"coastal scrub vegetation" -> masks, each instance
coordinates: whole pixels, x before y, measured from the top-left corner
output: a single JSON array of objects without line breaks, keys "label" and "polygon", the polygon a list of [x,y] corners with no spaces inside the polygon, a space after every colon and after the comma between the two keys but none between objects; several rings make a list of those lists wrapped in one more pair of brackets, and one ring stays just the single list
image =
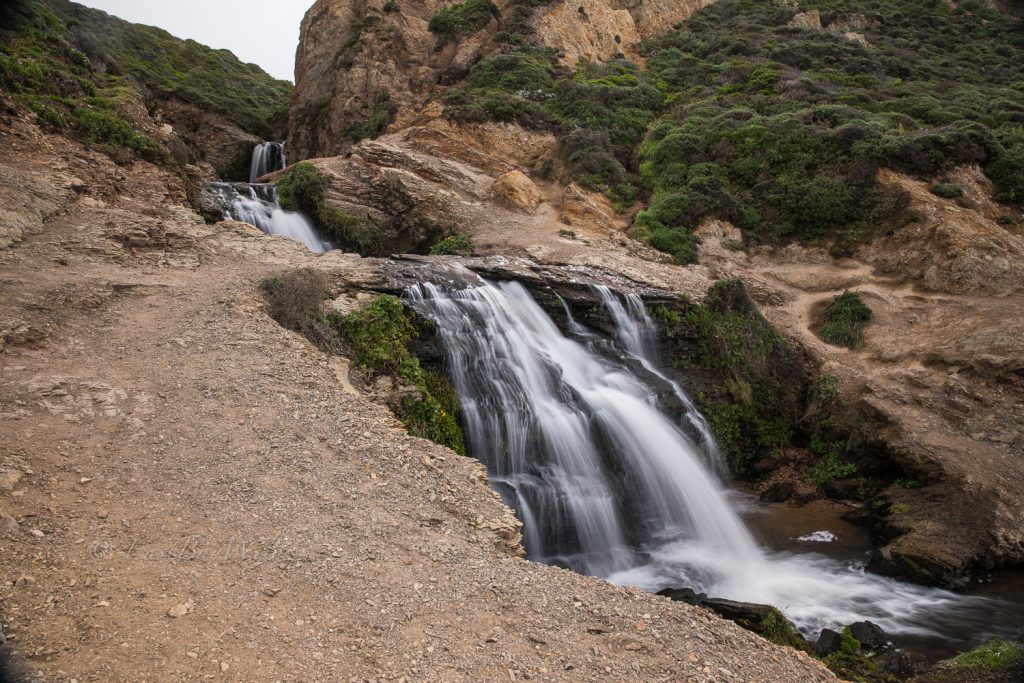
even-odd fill
[{"label": "coastal scrub vegetation", "polygon": [[[876,179],[878,168],[885,167],[929,179],[956,165],[979,164],[994,183],[1000,202],[1024,203],[1024,83],[1019,66],[1024,60],[1024,26],[974,0],[951,7],[947,2],[907,0],[804,0],[799,3],[721,0],[697,12],[686,24],[644,45],[646,68],[618,58],[602,66],[581,63],[574,73],[557,64],[557,55],[522,28],[508,27],[498,35],[503,47],[474,66],[462,86],[445,95],[447,115],[459,120],[492,119],[556,131],[569,175],[591,189],[606,193],[622,210],[641,197],[649,206],[634,219],[637,235],[686,264],[696,257],[692,231],[705,217],[723,218],[739,226],[748,242],[773,243],[795,240],[830,244],[839,256],[870,235],[874,226],[904,209],[906,197],[885,192]],[[823,29],[801,28],[790,23],[799,12],[819,10]],[[841,36],[850,30],[864,35],[867,44]]]},{"label": "coastal scrub vegetation", "polygon": [[133,110],[143,112],[161,98],[174,97],[220,113],[256,135],[267,137],[286,119],[292,84],[272,78],[256,66],[242,63],[229,52],[205,47],[194,41],[182,41],[159,29],[130,23],[89,8],[61,0],[22,0],[5,6],[0,33],[0,86],[16,103],[35,113],[42,126],[76,135],[84,142],[111,150],[129,150],[150,161],[170,163],[170,153],[139,126]]}]

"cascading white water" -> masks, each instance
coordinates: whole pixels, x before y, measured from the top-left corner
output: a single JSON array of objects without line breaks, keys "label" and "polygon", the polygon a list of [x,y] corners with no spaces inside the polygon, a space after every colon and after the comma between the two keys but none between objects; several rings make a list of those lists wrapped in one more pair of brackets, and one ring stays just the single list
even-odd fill
[{"label": "cascading white water", "polygon": [[[469,451],[488,466],[493,484],[524,521],[524,542],[532,559],[561,565],[654,592],[667,587],[687,587],[716,596],[776,605],[807,634],[869,618],[891,633],[933,635],[952,623],[962,626],[969,599],[947,592],[899,583],[816,555],[769,555],[759,548],[729,503],[725,490],[703,465],[698,448],[680,428],[658,410],[653,390],[617,356],[566,337],[520,284],[508,283],[450,291],[427,283],[407,289],[406,299],[413,307],[436,322],[452,381],[458,393]],[[620,321],[619,340],[627,354],[639,359],[651,352],[642,330],[651,323],[638,298],[613,315]],[[603,291],[609,310],[623,304],[611,292]],[[985,632],[985,616],[978,617],[977,632]]]},{"label": "cascading white water", "polygon": [[301,213],[282,209],[279,204],[276,188],[273,184],[237,185],[217,183],[209,186],[210,190],[219,197],[225,218],[251,224],[268,234],[286,236],[299,240],[313,253],[323,253],[334,248],[330,242],[320,237],[311,221]]},{"label": "cascading white water", "polygon": [[616,326],[616,338],[625,350],[635,358],[647,370],[670,385],[674,394],[684,408],[684,417],[700,436],[700,445],[708,463],[720,474],[727,475],[728,469],[721,452],[714,439],[710,427],[689,396],[678,382],[674,381],[659,370],[654,360],[656,326],[648,314],[641,298],[636,293],[624,293],[623,298],[625,305],[611,289],[603,285],[597,285],[597,290],[605,307]]},{"label": "cascading white water", "polygon": [[256,183],[262,176],[285,168],[287,164],[284,142],[271,142],[260,143],[254,148],[251,160],[249,183]]}]

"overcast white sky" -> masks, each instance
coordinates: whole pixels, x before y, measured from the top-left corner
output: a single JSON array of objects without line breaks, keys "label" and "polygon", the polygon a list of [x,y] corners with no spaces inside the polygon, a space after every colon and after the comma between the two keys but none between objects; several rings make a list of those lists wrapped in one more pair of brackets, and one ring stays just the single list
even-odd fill
[{"label": "overcast white sky", "polygon": [[102,10],[129,21],[160,27],[180,38],[190,38],[211,47],[229,49],[244,62],[256,63],[273,76],[290,81],[294,81],[294,58],[298,40],[301,19],[314,0],[76,0],[84,5]]}]

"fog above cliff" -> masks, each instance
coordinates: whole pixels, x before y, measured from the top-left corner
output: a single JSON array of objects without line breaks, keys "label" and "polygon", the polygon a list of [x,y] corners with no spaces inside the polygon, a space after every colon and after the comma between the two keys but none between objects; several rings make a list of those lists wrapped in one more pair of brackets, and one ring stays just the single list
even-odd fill
[{"label": "fog above cliff", "polygon": [[218,49],[228,49],[243,61],[255,63],[276,78],[293,81],[295,52],[301,19],[313,0],[289,0],[285,2],[265,0],[178,0],[172,3],[161,0],[78,0],[84,5],[105,11],[128,21],[160,27],[180,38],[191,39]]}]

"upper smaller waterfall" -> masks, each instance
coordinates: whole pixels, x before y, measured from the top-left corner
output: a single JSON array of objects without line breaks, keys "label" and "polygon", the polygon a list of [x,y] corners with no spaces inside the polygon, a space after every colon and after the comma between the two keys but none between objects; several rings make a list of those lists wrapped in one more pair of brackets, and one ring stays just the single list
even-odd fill
[{"label": "upper smaller waterfall", "polygon": [[285,142],[271,142],[260,143],[254,148],[251,161],[249,183],[256,183],[259,178],[269,173],[283,169],[287,166],[285,147]]},{"label": "upper smaller waterfall", "polygon": [[335,248],[328,240],[321,238],[312,222],[300,212],[284,210],[279,204],[276,188],[273,184],[237,184],[215,183],[208,186],[209,190],[218,197],[225,219],[230,219],[251,224],[268,234],[288,236],[301,241],[313,253],[322,253]]}]

